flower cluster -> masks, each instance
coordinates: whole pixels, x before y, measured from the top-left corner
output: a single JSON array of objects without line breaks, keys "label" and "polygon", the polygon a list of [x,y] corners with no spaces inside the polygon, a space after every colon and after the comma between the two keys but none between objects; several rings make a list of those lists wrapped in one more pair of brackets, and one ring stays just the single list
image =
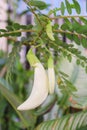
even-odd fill
[{"label": "flower cluster", "polygon": [[48,60],[48,74],[46,71],[43,66],[38,59],[34,54],[31,49],[30,49],[27,55],[27,58],[30,64],[30,65],[34,67],[34,81],[32,91],[30,95],[26,101],[20,105],[17,109],[20,110],[30,110],[35,108],[42,104],[47,97],[50,92],[50,94],[54,93],[55,83],[55,79],[54,66],[52,57],[51,56]]}]

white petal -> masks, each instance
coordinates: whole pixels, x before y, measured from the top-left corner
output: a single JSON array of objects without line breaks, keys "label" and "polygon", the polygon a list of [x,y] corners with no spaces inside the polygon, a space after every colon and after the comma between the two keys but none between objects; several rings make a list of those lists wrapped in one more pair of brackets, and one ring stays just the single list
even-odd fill
[{"label": "white petal", "polygon": [[37,107],[42,104],[48,95],[48,80],[46,72],[44,68],[41,63],[37,63],[35,69],[34,79],[34,83],[31,94],[30,95],[28,99],[16,109],[20,110],[26,110],[33,109]]}]

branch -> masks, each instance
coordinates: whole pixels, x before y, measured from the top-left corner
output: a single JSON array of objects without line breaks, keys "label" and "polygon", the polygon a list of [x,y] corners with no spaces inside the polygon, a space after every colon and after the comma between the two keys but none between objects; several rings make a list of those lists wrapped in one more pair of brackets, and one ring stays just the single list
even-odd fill
[{"label": "branch", "polygon": [[24,32],[35,32],[35,30],[17,30],[15,31],[7,32],[0,34],[0,37],[3,37],[4,34],[8,34],[9,35],[14,33],[15,35],[15,33]]},{"label": "branch", "polygon": [[32,13],[34,14],[40,24],[42,25],[40,20],[39,19],[38,15],[35,13],[33,9],[28,0],[24,0],[27,4],[27,6],[28,4],[30,8]]},{"label": "branch", "polygon": [[52,20],[65,18],[83,18],[81,17],[87,18],[87,16],[83,16],[75,15],[72,16],[68,15],[69,16],[61,16],[51,17],[48,19]]},{"label": "branch", "polygon": [[74,35],[78,36],[80,39],[80,37],[87,38],[87,36],[83,34],[80,34],[75,32],[65,31],[60,29],[58,30],[53,30],[53,32],[64,33]]},{"label": "branch", "polygon": [[6,37],[8,41],[9,40],[16,42],[17,40],[17,38],[10,37]]},{"label": "branch", "polygon": [[[53,32],[64,33],[69,34],[73,35],[72,34],[77,36],[80,37],[87,38],[87,36],[83,34],[81,34],[74,32],[66,31],[59,29],[57,30],[53,30]],[[36,32],[36,30],[15,30],[17,31],[5,32],[7,33],[0,34],[0,37],[4,37],[5,34],[9,34],[8,35],[15,33],[13,34],[20,32]],[[43,30],[43,27],[42,30],[38,33],[39,35],[40,36]],[[7,37],[8,39],[12,39],[11,37]],[[15,39],[12,40],[16,41],[15,40]]]}]

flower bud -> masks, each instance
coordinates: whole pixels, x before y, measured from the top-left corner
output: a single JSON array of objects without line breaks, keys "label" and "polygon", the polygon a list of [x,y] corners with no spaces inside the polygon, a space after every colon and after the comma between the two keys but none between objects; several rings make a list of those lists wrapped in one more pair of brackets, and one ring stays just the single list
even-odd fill
[{"label": "flower bud", "polygon": [[55,78],[54,65],[52,57],[51,56],[48,60],[48,74],[49,88],[49,93],[52,94],[54,93],[55,85]]}]

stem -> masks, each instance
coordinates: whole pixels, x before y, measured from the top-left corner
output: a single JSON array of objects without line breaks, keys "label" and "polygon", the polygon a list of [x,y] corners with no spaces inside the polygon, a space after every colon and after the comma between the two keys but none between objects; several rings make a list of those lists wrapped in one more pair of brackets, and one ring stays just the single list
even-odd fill
[{"label": "stem", "polygon": [[6,32],[2,34],[0,34],[0,38],[1,37],[5,34],[9,34],[22,32],[35,32],[35,30],[15,30],[17,31]]},{"label": "stem", "polygon": [[33,47],[36,48],[40,47],[42,44],[43,43],[39,44],[35,46]]},{"label": "stem", "polygon": [[80,34],[75,32],[65,31],[60,29],[58,30],[53,30],[53,32],[64,33],[69,34],[73,35],[72,34],[77,36],[80,37],[87,38],[87,36],[83,35],[85,34]]},{"label": "stem", "polygon": [[9,37],[5,37],[8,39],[6,40],[11,40],[15,42],[17,41],[17,38]]},{"label": "stem", "polygon": [[32,45],[34,45],[41,36],[43,34],[44,26],[40,32],[39,32],[37,37],[35,37],[37,38],[33,40]]},{"label": "stem", "polygon": [[34,12],[32,7],[30,5],[30,8],[32,12],[35,16],[40,24],[41,25],[42,25],[40,19],[39,21],[38,15]]},{"label": "stem", "polygon": [[51,55],[52,55],[49,49],[45,46],[46,47],[44,47],[47,52]]},{"label": "stem", "polygon": [[84,17],[87,18],[87,16],[83,15],[85,16],[74,15],[76,16],[72,15],[74,16],[67,15],[69,16],[62,16],[50,17],[49,19],[53,20],[57,19],[68,18],[80,18]]},{"label": "stem", "polygon": [[[63,30],[59,29],[57,30],[53,30],[53,32],[64,33],[69,34],[73,35],[71,34],[75,35],[79,37],[87,38],[87,36],[83,34],[76,33],[76,32],[65,31]],[[4,37],[4,34],[8,34],[9,35],[15,33],[13,34],[20,32],[37,32],[34,30],[18,30],[14,31],[8,32],[1,34],[0,33],[0,37]],[[38,34],[38,35],[34,41],[33,40],[33,45],[37,40],[43,33],[42,34],[43,30],[43,28]],[[14,41],[16,41],[16,39],[12,39],[11,37],[8,37],[6,38]]]},{"label": "stem", "polygon": [[28,4],[30,8],[32,13],[34,14],[40,24],[42,25],[40,20],[39,20],[38,16],[34,11],[28,0],[24,0],[27,4],[27,6]]}]

